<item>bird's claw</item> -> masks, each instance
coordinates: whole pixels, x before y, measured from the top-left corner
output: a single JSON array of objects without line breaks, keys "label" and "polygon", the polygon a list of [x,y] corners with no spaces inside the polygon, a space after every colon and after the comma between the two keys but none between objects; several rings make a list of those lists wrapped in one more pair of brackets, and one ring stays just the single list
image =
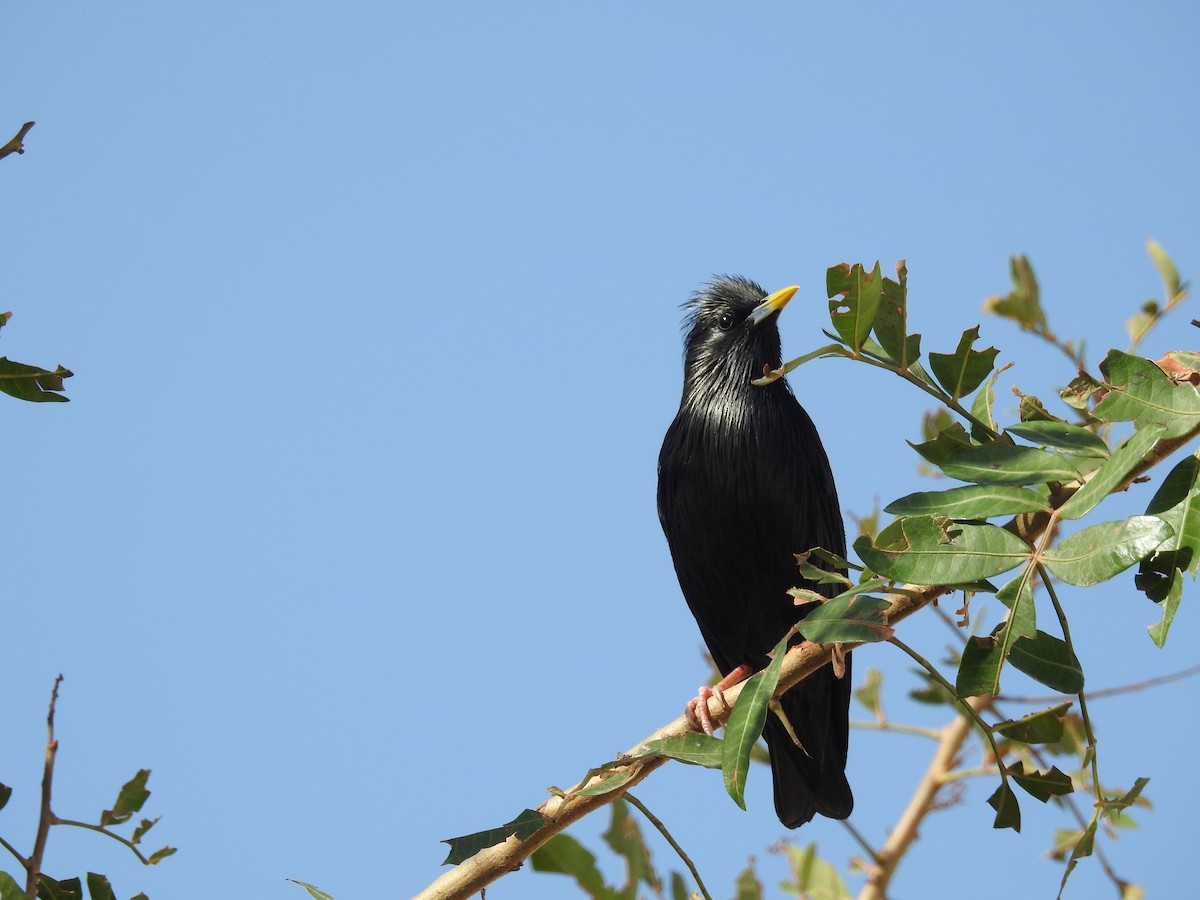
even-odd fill
[{"label": "bird's claw", "polygon": [[702,686],[697,690],[697,696],[689,700],[685,708],[685,717],[693,729],[702,731],[709,736],[713,736],[715,731],[708,705],[708,700],[715,698],[727,713],[730,709],[720,685],[712,687]]}]

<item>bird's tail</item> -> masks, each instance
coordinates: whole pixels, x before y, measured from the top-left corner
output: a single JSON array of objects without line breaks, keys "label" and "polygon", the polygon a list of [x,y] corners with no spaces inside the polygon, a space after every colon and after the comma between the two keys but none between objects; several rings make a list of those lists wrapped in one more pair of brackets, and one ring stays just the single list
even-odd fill
[{"label": "bird's tail", "polygon": [[831,818],[846,819],[853,809],[853,796],[845,774],[848,740],[848,705],[850,689],[850,669],[848,656],[844,678],[836,678],[831,666],[824,667],[780,697],[781,705],[803,747],[798,748],[775,714],[770,714],[763,733],[770,752],[776,810],[781,822],[789,828],[796,828],[809,821],[818,813]]}]

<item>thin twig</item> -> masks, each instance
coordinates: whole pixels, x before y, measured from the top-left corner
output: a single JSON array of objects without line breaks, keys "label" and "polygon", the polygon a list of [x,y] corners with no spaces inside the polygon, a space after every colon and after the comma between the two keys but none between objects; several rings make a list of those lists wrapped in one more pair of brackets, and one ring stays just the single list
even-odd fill
[{"label": "thin twig", "polygon": [[[1140,691],[1200,674],[1200,664],[1180,671],[1130,684],[1117,686],[1088,692],[1088,699],[1093,700]],[[1061,702],[1061,695],[1039,697],[999,694],[994,698],[998,701],[1015,702],[1023,704],[1040,704]]]},{"label": "thin twig", "polygon": [[63,677],[60,673],[55,680],[49,705],[47,720],[48,735],[46,748],[39,820],[34,847],[26,866],[27,875],[26,894],[28,900],[36,900],[41,866],[49,830],[53,820],[53,814],[51,810],[51,795],[54,765],[59,742],[54,738],[54,718],[58,692]]},{"label": "thin twig", "polygon": [[879,852],[872,847],[866,839],[855,827],[849,819],[840,820],[840,823],[874,863],[879,864],[880,860]]},{"label": "thin twig", "polygon": [[706,900],[712,899],[696,867],[690,858],[678,843],[674,839],[663,823],[654,815],[648,809],[644,804],[630,793],[626,791],[624,799],[637,808],[668,842],[685,864],[691,873],[701,893]]},{"label": "thin twig", "polygon": [[[859,900],[885,900],[889,884],[901,860],[917,837],[919,824],[933,808],[946,774],[950,772],[963,745],[971,733],[973,720],[964,715],[958,715],[944,728],[938,746],[922,779],[884,846],[875,855],[876,863],[869,873],[867,882],[859,896]],[[963,702],[977,718],[979,709],[987,705],[988,697],[971,697]]]},{"label": "thin twig", "polygon": [[141,853],[139,849],[132,841],[106,829],[102,826],[74,820],[64,819],[54,816],[52,824],[73,826],[97,832],[113,839],[129,848],[144,865],[151,865],[149,859]]},{"label": "thin twig", "polygon": [[849,721],[849,728],[863,730],[871,730],[920,736],[936,740],[940,738],[941,733],[940,729],[907,725],[889,722],[872,722],[857,720]]}]

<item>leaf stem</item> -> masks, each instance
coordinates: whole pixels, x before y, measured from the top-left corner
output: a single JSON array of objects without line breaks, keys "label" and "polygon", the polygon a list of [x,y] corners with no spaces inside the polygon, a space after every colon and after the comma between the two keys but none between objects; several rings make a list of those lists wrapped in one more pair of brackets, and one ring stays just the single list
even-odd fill
[{"label": "leaf stem", "polygon": [[688,855],[674,839],[663,823],[639,800],[627,791],[623,797],[639,810],[667,841],[688,868],[696,882],[697,886],[705,900],[712,900],[711,896],[707,890],[696,867]]},{"label": "leaf stem", "polygon": [[1002,763],[1002,756],[990,727],[975,708],[963,698],[958,697],[955,687],[946,680],[936,668],[923,657],[894,636],[888,641],[906,653],[929,673],[929,675],[954,697],[955,701],[966,714],[979,727],[990,746],[1003,782],[1007,785],[1008,775]]},{"label": "leaf stem", "polygon": [[[1077,696],[1079,701],[1081,718],[1088,744],[1093,783],[1093,788],[1098,808],[1104,801],[1099,775],[1097,753],[1097,740],[1091,724],[1085,693],[1082,689]],[[1051,577],[1039,561],[1038,570],[1059,621],[1064,641],[1071,653],[1075,654],[1067,617],[1056,594]]]}]

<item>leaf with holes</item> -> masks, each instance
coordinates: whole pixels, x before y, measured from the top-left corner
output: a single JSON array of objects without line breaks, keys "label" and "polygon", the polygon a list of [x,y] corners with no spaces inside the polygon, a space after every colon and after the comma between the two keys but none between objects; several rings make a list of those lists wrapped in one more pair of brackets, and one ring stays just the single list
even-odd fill
[{"label": "leaf with holes", "polygon": [[906,284],[907,272],[904,260],[897,263],[897,280],[884,278],[880,302],[873,326],[874,333],[882,349],[901,371],[908,369],[919,359],[921,335],[915,334],[909,335],[907,331],[907,289]]},{"label": "leaf with holes", "polygon": [[869,275],[858,262],[852,267],[843,264],[829,268],[827,272],[827,292],[831,321],[835,330],[844,342],[856,351],[860,349],[870,333],[879,309],[883,279],[878,261]]},{"label": "leaf with holes", "polygon": [[1091,413],[1104,422],[1134,421],[1138,428],[1151,423],[1164,424],[1163,438],[1179,437],[1200,426],[1200,389],[1189,383],[1175,383],[1154,363],[1147,359],[1130,355],[1114,349],[1110,351],[1100,366],[1108,392]]},{"label": "leaf with holes", "polygon": [[918,516],[899,519],[883,530],[873,541],[867,536],[861,536],[854,543],[854,548],[864,562],[878,574],[903,582],[926,585],[960,584],[988,578],[1014,568],[1029,558],[1032,549],[1012,532],[991,524],[954,523],[944,517]]}]

